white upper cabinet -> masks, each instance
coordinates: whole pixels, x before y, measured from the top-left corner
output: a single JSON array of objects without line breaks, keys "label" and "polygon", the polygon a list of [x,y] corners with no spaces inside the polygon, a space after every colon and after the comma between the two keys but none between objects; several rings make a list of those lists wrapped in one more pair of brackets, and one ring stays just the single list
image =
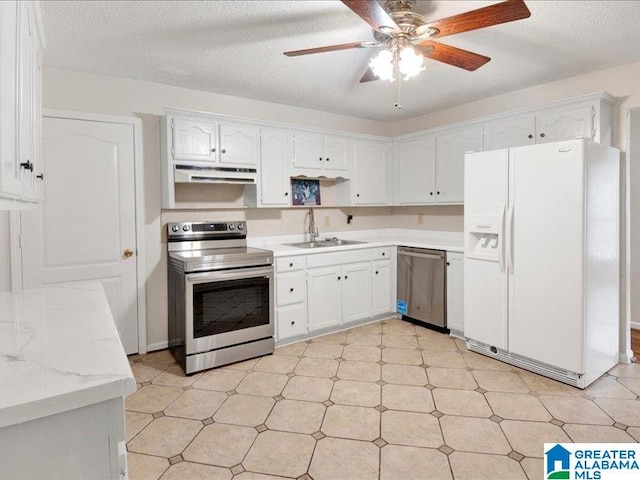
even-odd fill
[{"label": "white upper cabinet", "polygon": [[0,3],[0,209],[22,209],[29,202],[38,202],[43,198],[43,170],[41,139],[41,97],[42,49],[45,43],[44,34],[39,27],[42,22],[37,20],[41,15],[39,2],[17,1],[8,0]]},{"label": "white upper cabinet", "polygon": [[489,123],[484,126],[484,151],[511,148],[518,146],[532,145],[536,143],[536,124],[535,115],[527,115],[510,117],[494,121]]},{"label": "white upper cabinet", "polygon": [[389,144],[381,142],[367,141],[356,141],[355,148],[353,175],[353,205],[385,205],[390,203],[389,186],[391,159],[391,148]]},{"label": "white upper cabinet", "polygon": [[403,141],[396,145],[395,156],[395,203],[402,205],[435,203],[435,136],[425,136],[418,139]]},{"label": "white upper cabinet", "polygon": [[248,126],[228,124],[220,124],[219,128],[220,138],[220,164],[255,167],[258,163],[258,130],[252,126]]},{"label": "white upper cabinet", "polygon": [[289,179],[287,169],[290,156],[290,135],[288,131],[276,129],[262,129],[260,133],[260,181],[258,185],[259,206],[290,206]]},{"label": "white upper cabinet", "polygon": [[196,118],[180,117],[174,117],[171,122],[172,138],[171,152],[173,161],[203,162],[225,166],[241,168],[257,166],[259,157],[258,148],[258,129],[252,126],[221,123]]},{"label": "white upper cabinet", "polygon": [[323,137],[321,134],[302,132],[294,132],[294,144],[293,167],[300,169],[307,169],[322,170],[324,166],[323,147]]},{"label": "white upper cabinet", "polygon": [[484,124],[484,151],[491,150],[574,139],[578,137],[583,137],[601,143],[609,145],[611,141],[611,108],[614,102],[614,98],[605,93],[567,101],[548,107],[541,108],[525,113],[504,116],[495,120],[491,120]]},{"label": "white upper cabinet", "polygon": [[212,162],[217,162],[217,150],[216,125],[201,120],[184,118],[173,118],[171,125],[173,131],[172,154],[173,160]]},{"label": "white upper cabinet", "polygon": [[325,134],[323,144],[324,159],[325,163],[324,166],[325,170],[346,171],[350,169],[350,161],[353,155],[353,139],[338,136],[326,135]]},{"label": "white upper cabinet", "polygon": [[352,138],[330,135],[323,135],[318,133],[294,131],[293,148],[292,175],[299,175],[333,177],[347,177],[351,167],[354,150],[353,146],[354,142]]},{"label": "white upper cabinet", "polygon": [[22,195],[21,168],[18,156],[18,144],[17,140],[18,124],[18,105],[19,101],[17,77],[18,67],[18,24],[20,5],[15,1],[0,2],[0,161],[0,178],[1,182],[0,189],[3,195],[18,198]]},{"label": "white upper cabinet", "polygon": [[482,127],[477,126],[458,129],[448,133],[437,135],[436,140],[436,202],[441,203],[463,203],[464,195],[464,159],[465,153],[482,151]]},{"label": "white upper cabinet", "polygon": [[593,139],[595,133],[595,129],[593,123],[593,107],[589,105],[584,105],[574,108],[553,110],[536,116],[536,132],[537,134],[536,143],[545,143],[573,139],[577,137],[582,137]]}]

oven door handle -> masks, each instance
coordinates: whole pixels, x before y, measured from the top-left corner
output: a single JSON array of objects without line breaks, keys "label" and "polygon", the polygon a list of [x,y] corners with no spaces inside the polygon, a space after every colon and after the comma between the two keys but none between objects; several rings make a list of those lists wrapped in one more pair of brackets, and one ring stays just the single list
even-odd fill
[{"label": "oven door handle", "polygon": [[235,279],[239,279],[261,277],[271,278],[273,275],[273,267],[264,267],[262,268],[234,270],[228,270],[208,272],[186,274],[186,280],[191,283],[201,283],[221,281]]}]

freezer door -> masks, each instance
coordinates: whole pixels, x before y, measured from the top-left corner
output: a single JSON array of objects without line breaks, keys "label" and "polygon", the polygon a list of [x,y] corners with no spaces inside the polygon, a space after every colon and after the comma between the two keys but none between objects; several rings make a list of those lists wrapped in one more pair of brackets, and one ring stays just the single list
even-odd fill
[{"label": "freezer door", "polygon": [[504,221],[507,203],[508,173],[508,150],[495,150],[495,151],[467,154],[465,158],[465,204],[464,219],[465,227],[464,292],[464,336],[501,349],[507,349],[508,328],[507,313],[507,282],[504,237]]},{"label": "freezer door", "polygon": [[510,229],[511,247],[507,257],[511,265],[509,287],[510,320],[509,325],[509,348],[511,352],[578,373],[584,373],[583,273],[584,231],[584,141],[569,141],[511,149],[509,166],[511,206],[506,224]]}]

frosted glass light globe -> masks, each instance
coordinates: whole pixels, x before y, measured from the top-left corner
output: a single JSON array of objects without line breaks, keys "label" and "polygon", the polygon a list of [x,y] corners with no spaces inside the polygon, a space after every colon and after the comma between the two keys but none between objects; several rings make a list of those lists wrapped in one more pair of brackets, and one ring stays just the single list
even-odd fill
[{"label": "frosted glass light globe", "polygon": [[370,60],[369,65],[375,75],[381,80],[394,81],[394,73],[393,54],[388,50],[386,49],[381,51],[378,55],[374,57]]}]

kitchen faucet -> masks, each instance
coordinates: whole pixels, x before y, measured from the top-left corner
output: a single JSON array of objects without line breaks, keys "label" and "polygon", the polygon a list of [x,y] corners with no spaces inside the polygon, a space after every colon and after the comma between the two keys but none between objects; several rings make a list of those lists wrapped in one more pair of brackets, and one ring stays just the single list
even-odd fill
[{"label": "kitchen faucet", "polygon": [[319,234],[317,228],[315,224],[314,214],[313,207],[312,209],[310,206],[308,216],[309,214],[309,227],[308,232],[310,236],[310,242],[315,242],[319,236]]}]

